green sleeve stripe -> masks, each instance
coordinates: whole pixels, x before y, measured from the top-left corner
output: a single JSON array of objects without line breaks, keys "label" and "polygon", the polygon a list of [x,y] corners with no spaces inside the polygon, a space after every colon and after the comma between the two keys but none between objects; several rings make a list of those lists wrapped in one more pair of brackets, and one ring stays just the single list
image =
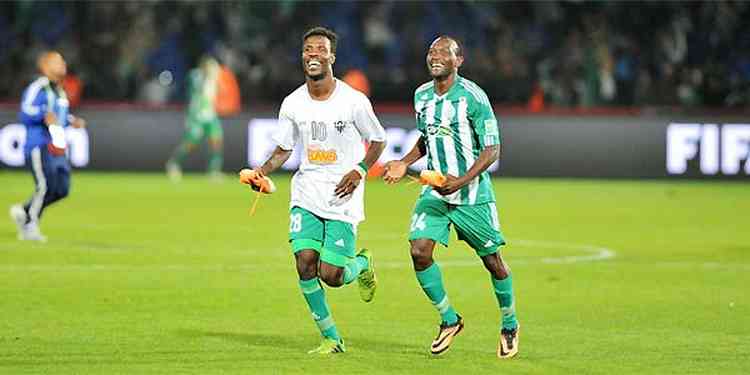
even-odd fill
[{"label": "green sleeve stripe", "polygon": [[415,96],[425,90],[433,87],[434,85],[434,81],[429,81],[419,86],[415,91]]},{"label": "green sleeve stripe", "polygon": [[475,99],[479,103],[491,108],[491,105],[487,96],[477,85],[472,85],[469,81],[461,80],[461,86],[470,93]]}]

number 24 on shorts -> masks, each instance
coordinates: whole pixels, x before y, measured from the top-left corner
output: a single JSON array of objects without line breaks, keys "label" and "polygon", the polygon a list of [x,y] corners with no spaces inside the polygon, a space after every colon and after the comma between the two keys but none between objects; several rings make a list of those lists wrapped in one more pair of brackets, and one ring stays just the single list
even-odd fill
[{"label": "number 24 on shorts", "polygon": [[426,215],[426,213],[417,213],[413,215],[410,228],[411,231],[420,230],[424,230],[426,227],[425,219]]}]

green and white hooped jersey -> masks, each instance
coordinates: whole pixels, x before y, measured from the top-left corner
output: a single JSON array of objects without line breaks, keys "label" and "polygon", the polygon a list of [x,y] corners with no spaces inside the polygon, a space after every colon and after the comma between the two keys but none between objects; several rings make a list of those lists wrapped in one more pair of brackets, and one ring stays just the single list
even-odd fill
[{"label": "green and white hooped jersey", "polygon": [[[501,141],[498,124],[489,100],[484,91],[472,81],[457,75],[453,85],[444,95],[438,96],[435,92],[433,81],[428,82],[415,89],[414,104],[417,127],[426,143],[427,161],[428,169],[455,176],[464,175],[477,159],[484,148],[493,145],[499,145]],[[443,196],[428,187],[423,188],[422,196],[429,195],[455,205],[472,205],[496,201],[489,174],[485,171],[460,190],[448,196]]]}]

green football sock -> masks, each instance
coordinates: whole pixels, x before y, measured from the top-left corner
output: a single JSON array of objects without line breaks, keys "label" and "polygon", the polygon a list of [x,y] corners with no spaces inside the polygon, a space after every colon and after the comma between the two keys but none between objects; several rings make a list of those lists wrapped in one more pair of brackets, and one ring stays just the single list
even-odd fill
[{"label": "green football sock", "polygon": [[519,325],[516,319],[514,297],[512,287],[512,275],[509,274],[504,280],[498,280],[491,276],[491,280],[493,285],[495,294],[502,314],[502,323],[501,328],[513,330]]},{"label": "green football sock", "polygon": [[368,262],[366,258],[362,256],[356,256],[348,262],[344,268],[343,280],[345,284],[349,284],[355,280],[356,280],[360,273],[368,268]]},{"label": "green football sock", "polygon": [[189,153],[189,147],[188,143],[182,142],[175,150],[170,160],[175,163],[179,165],[181,165],[186,157]]},{"label": "green football sock", "polygon": [[457,322],[458,318],[456,312],[449,302],[446,292],[444,288],[440,269],[435,261],[431,266],[424,270],[415,272],[420,285],[428,297],[441,315],[442,320],[448,324],[453,324]]},{"label": "green football sock", "polygon": [[223,164],[223,154],[222,150],[209,150],[208,172],[220,172],[222,168]]},{"label": "green football sock", "polygon": [[330,338],[336,340],[341,340],[325,299],[325,294],[318,277],[308,280],[300,280],[299,283],[301,290],[316,323],[323,337]]}]

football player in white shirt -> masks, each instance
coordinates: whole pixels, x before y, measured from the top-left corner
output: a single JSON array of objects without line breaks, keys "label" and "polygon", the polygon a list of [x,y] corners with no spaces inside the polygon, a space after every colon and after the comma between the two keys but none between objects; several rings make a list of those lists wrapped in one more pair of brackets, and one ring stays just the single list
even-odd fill
[{"label": "football player in white shirt", "polygon": [[[365,248],[355,255],[356,226],[364,217],[364,181],[368,170],[379,158],[385,146],[385,132],[374,113],[369,98],[333,76],[337,36],[334,32],[322,27],[314,27],[303,35],[302,62],[306,82],[285,98],[279,111],[279,127],[274,137],[277,146],[266,162],[254,170],[261,176],[266,176],[281,166],[291,155],[296,144],[301,146],[303,153],[300,167],[292,179],[291,193],[289,238],[296,261],[300,287],[323,338],[321,345],[309,353],[314,354],[331,354],[345,351],[344,341],[337,331],[320,280],[332,287],[338,287],[357,280],[361,297],[366,302],[373,300],[376,284],[371,252]],[[369,142],[369,147],[365,153],[363,141]]]}]

